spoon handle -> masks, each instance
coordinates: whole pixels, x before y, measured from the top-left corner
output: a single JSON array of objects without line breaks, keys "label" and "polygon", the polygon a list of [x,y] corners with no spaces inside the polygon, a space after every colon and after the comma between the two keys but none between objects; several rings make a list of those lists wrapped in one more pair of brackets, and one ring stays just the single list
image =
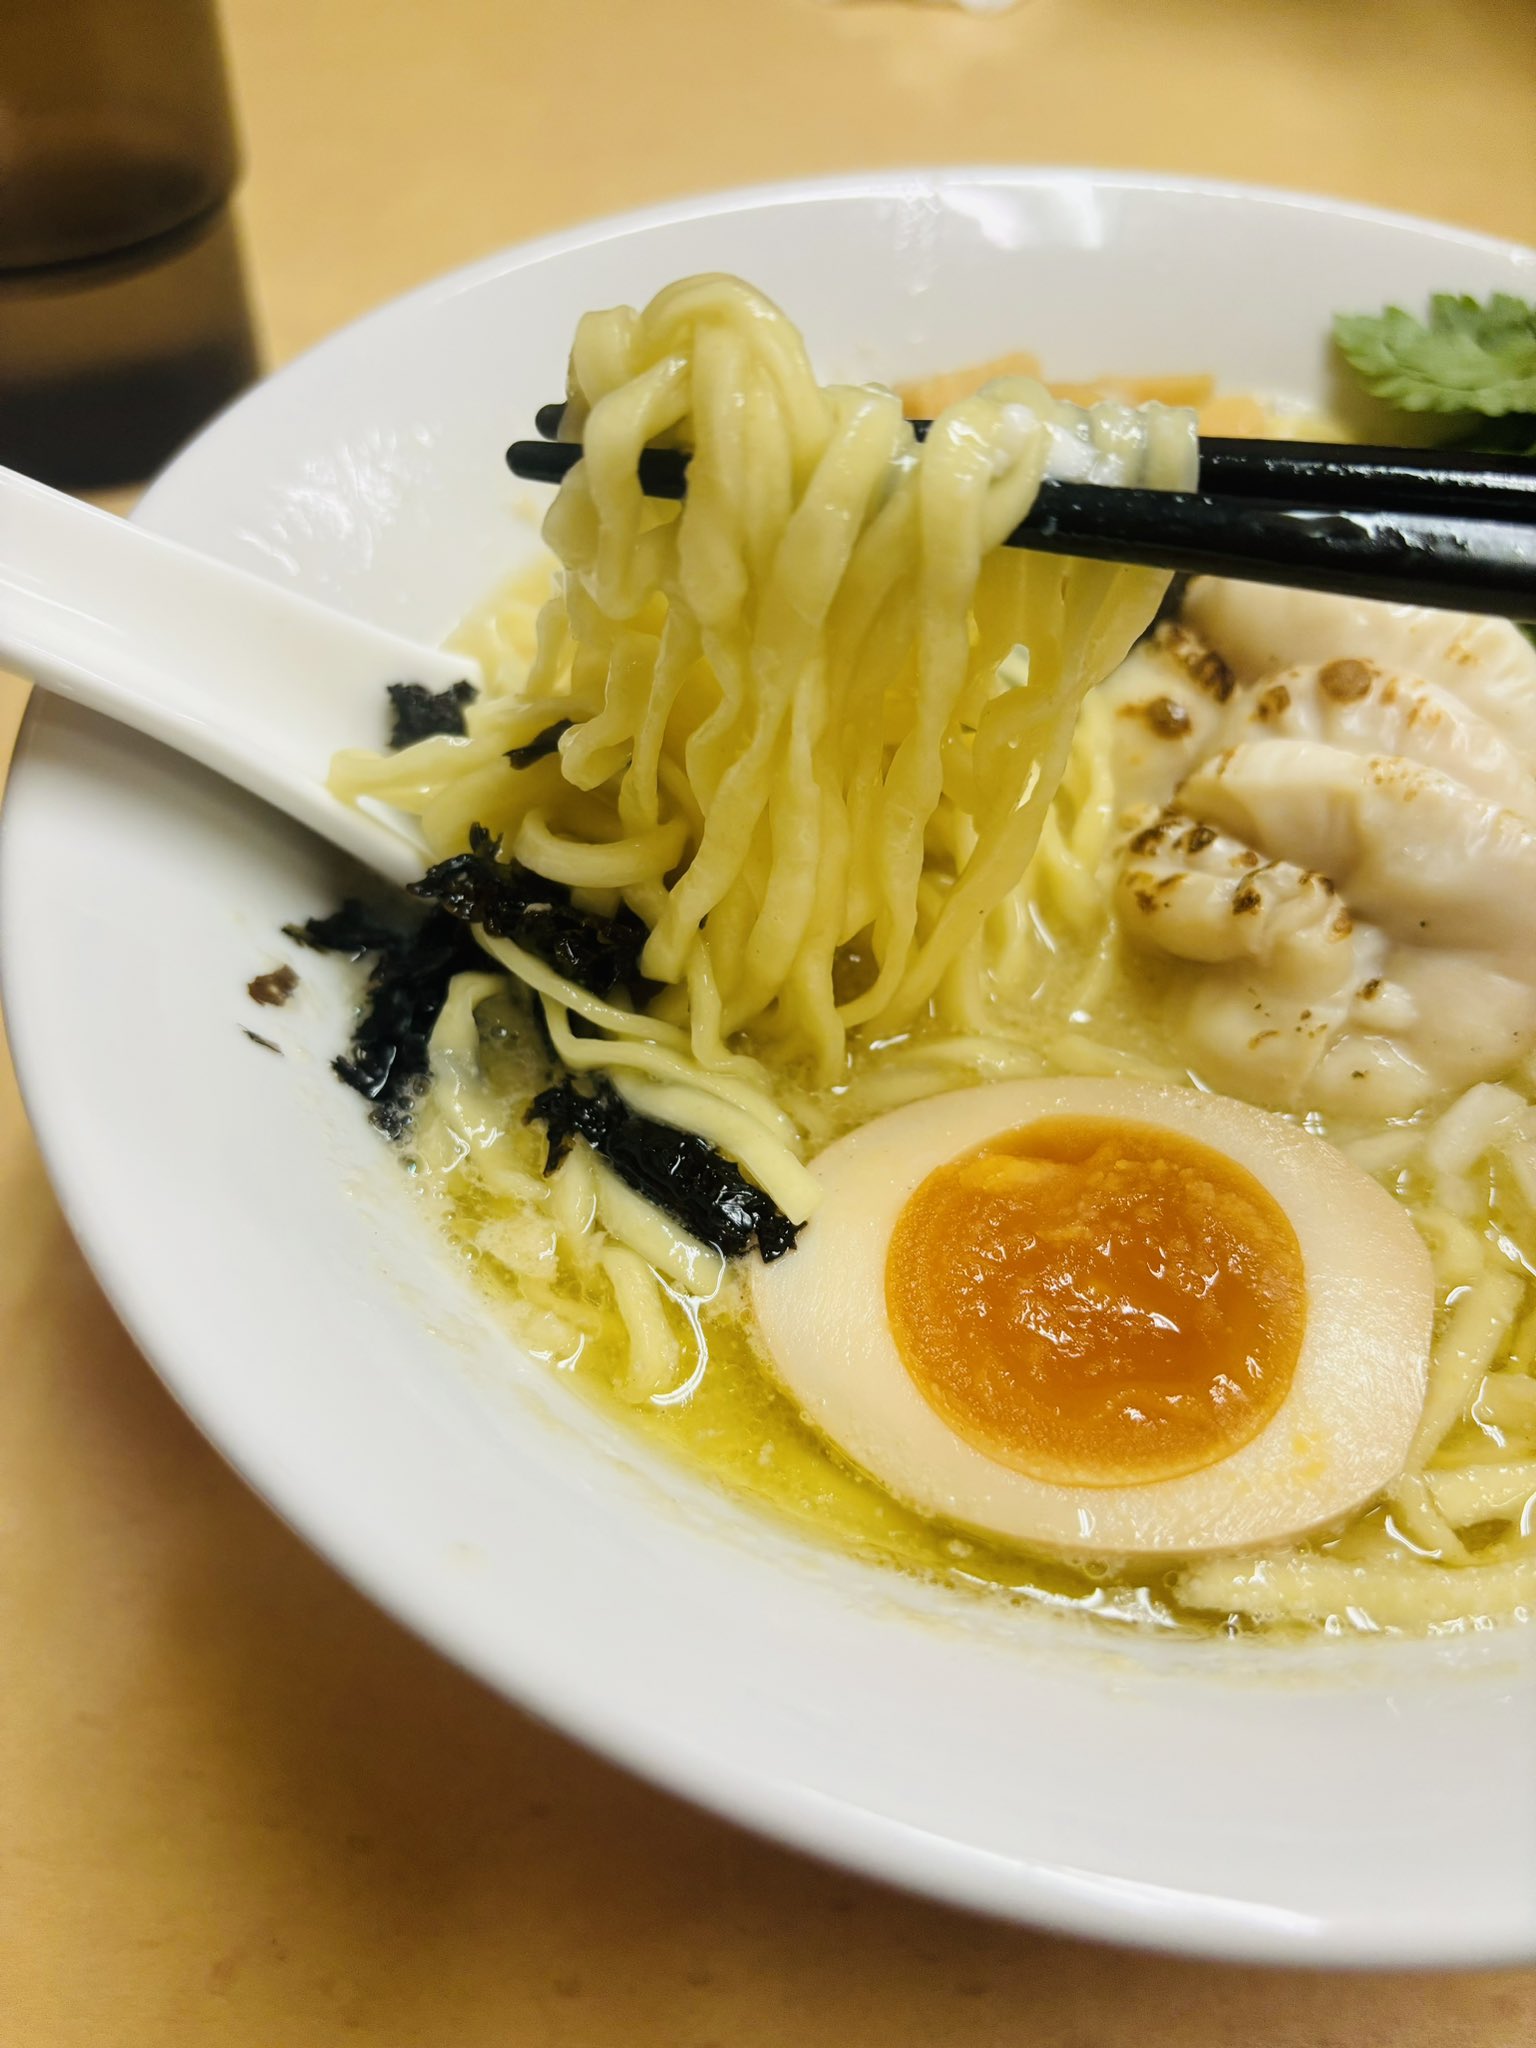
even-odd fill
[{"label": "spoon handle", "polygon": [[267,800],[394,881],[418,876],[427,856],[408,821],[373,815],[340,802],[324,786],[330,756],[341,746],[385,744],[387,683],[409,679],[434,689],[477,676],[473,662],[407,641],[0,467],[0,665],[169,745]]}]

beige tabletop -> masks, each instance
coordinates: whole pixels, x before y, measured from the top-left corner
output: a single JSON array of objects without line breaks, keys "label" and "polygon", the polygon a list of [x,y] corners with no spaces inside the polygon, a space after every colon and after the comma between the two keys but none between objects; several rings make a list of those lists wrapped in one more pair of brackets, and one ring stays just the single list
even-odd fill
[{"label": "beige tabletop", "polygon": [[[8,2048],[341,2048],[946,2048],[1518,2048],[1536,2041],[1536,1974],[1328,1977],[1143,1958],[976,1921],[808,1863],[649,1789],[494,1699],[370,1608],[250,1497],[170,1403],[91,1281],[45,1180],[6,1065],[0,1060],[0,2041]],[[713,185],[902,160],[1070,162],[1159,167],[1338,192],[1536,242],[1536,0],[1035,0],[997,17],[864,0],[226,0],[233,65],[250,157],[243,218],[271,361],[279,361],[378,300],[506,242],[593,214]],[[22,690],[0,678],[0,762],[7,757]],[[1480,1789],[1469,1730],[1468,1797]]]}]

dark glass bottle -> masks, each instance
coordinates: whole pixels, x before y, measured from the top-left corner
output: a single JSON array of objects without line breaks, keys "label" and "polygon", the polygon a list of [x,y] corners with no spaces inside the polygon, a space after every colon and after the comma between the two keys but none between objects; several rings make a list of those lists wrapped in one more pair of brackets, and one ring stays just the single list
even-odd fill
[{"label": "dark glass bottle", "polygon": [[64,487],[103,487],[141,480],[256,372],[250,317],[229,203],[239,169],[213,0],[0,0],[0,462]]}]

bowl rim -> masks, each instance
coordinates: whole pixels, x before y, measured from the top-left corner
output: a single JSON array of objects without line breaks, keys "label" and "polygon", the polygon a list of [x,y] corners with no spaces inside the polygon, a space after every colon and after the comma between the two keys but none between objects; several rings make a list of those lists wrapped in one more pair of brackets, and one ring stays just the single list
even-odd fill
[{"label": "bowl rim", "polygon": [[1456,247],[1536,263],[1536,246],[1404,211],[1280,186],[1178,173],[1108,169],[1062,163],[1042,165],[980,160],[845,171],[714,188],[578,221],[502,247],[428,279],[349,319],[278,364],[212,414],[150,479],[128,516],[153,526],[157,491],[185,456],[258,392],[353,342],[370,328],[567,252],[625,238],[649,228],[791,204],[844,197],[907,196],[916,188],[997,181],[1013,187],[1078,185],[1098,191],[1123,191],[1251,203],[1437,237]]},{"label": "bowl rim", "polygon": [[[47,1091],[32,1086],[30,1005],[11,988],[11,946],[0,928],[0,979],[23,1100],[62,1211],[114,1310],[179,1405],[273,1511],[373,1602],[516,1704],[647,1779],[766,1836],[831,1863],[948,1903],[1057,1931],[1182,1954],[1251,1962],[1413,1967],[1525,1963],[1533,1959],[1532,1930],[1521,1920],[1457,1933],[1452,1943],[1426,1953],[1423,1928],[1361,1912],[1342,1927],[1259,1903],[1021,1859],[940,1838],[733,1759],[729,1764],[700,1758],[616,1701],[566,1683],[561,1668],[520,1652],[516,1675],[455,1612],[435,1605],[433,1572],[379,1556],[327,1500],[287,1498],[281,1476],[230,1429],[217,1388],[163,1331],[155,1286],[144,1286],[114,1245],[110,1213],[71,1177],[67,1131]],[[144,492],[131,516],[153,528],[162,489],[189,450],[217,432],[221,422],[292,373],[356,345],[370,330],[556,256],[665,225],[820,200],[898,198],[949,184],[991,183],[1026,189],[1062,186],[1260,205],[1444,238],[1446,246],[1530,262],[1536,254],[1520,243],[1361,203],[1249,183],[1073,166],[1022,166],[1005,162],[905,167],[773,181],[690,195],[576,224],[490,253],[370,309],[290,359],[209,421]],[[27,773],[27,757],[53,705],[35,692],[18,736],[11,782]]]}]

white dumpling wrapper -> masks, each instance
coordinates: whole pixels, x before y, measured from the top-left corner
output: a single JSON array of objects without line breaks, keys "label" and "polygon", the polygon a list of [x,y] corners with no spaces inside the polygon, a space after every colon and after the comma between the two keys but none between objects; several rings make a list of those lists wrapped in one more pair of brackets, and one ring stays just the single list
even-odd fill
[{"label": "white dumpling wrapper", "polygon": [[[1179,713],[1116,719],[1112,767],[1127,809],[1115,907],[1128,936],[1191,966],[1181,1024],[1191,1065],[1214,1084],[1276,1106],[1405,1115],[1437,1095],[1503,1074],[1536,1043],[1536,650],[1507,622],[1204,580],[1193,586],[1186,616],[1218,640],[1212,652],[1234,681],[1223,702],[1199,685],[1198,639],[1177,664],[1155,651],[1124,667],[1105,687],[1119,712],[1147,706],[1155,679]],[[1432,675],[1391,665],[1411,653]]]}]

